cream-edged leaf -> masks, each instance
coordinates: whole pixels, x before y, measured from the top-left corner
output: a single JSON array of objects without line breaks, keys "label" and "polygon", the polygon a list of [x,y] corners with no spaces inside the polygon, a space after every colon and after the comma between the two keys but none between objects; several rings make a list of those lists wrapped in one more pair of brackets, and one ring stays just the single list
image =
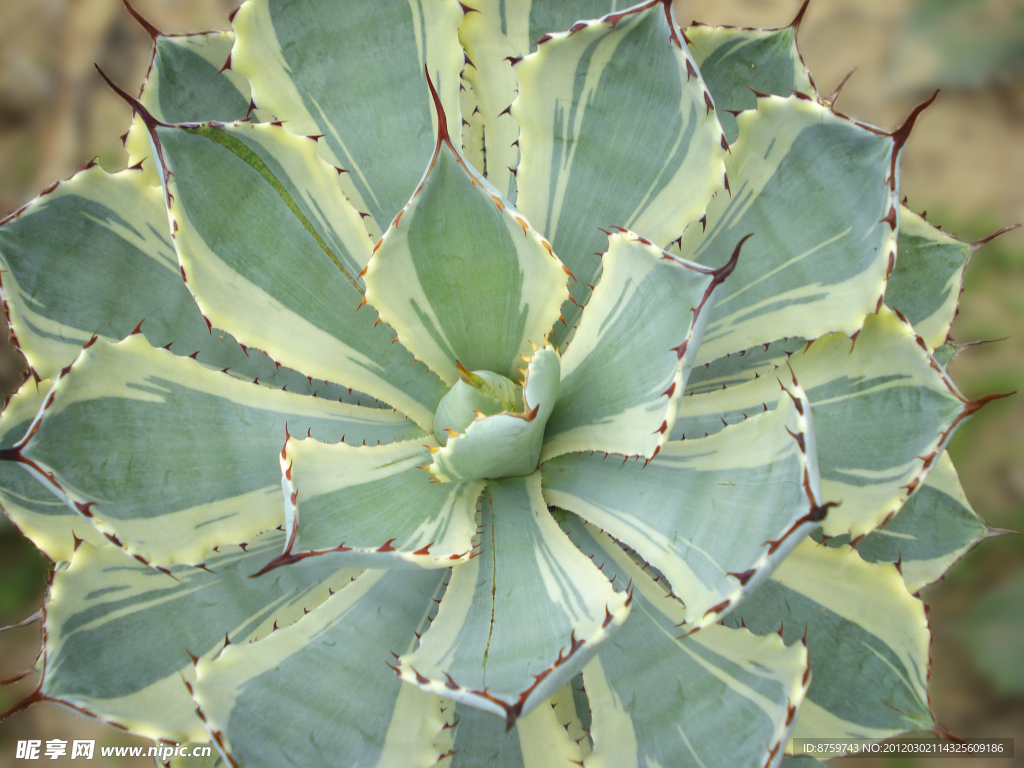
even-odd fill
[{"label": "cream-edged leaf", "polygon": [[460,123],[459,96],[460,74],[464,61],[458,41],[458,27],[464,13],[456,0],[382,0],[366,3],[338,3],[331,0],[297,3],[280,0],[255,0],[244,5],[232,19],[237,40],[232,52],[232,68],[249,79],[255,105],[285,122],[288,130],[299,135],[320,136],[321,152],[328,161],[345,170],[343,182],[346,193],[360,211],[367,213],[370,232],[378,237],[411,196],[434,145],[429,127],[436,122],[423,70],[428,70],[454,126]]},{"label": "cream-edged leaf", "polygon": [[507,3],[502,0],[468,0],[463,6],[468,9],[459,27],[459,39],[465,51],[468,65],[463,69],[464,91],[471,108],[463,108],[463,116],[468,124],[463,129],[463,143],[469,160],[507,200],[516,200],[515,172],[519,161],[518,143],[519,128],[509,108],[515,97],[518,83],[510,62],[529,51],[529,5],[522,3]]},{"label": "cream-edged leaf", "polygon": [[814,84],[798,50],[796,41],[797,29],[793,26],[777,29],[751,29],[694,24],[686,29],[686,36],[690,43],[692,55],[714,100],[717,114],[729,143],[734,142],[739,134],[735,112],[758,108],[756,92],[784,96],[797,92],[810,96],[816,95]]},{"label": "cream-edged leaf", "polygon": [[[167,123],[220,121],[225,122],[244,119],[249,115],[250,91],[247,80],[229,66],[234,36],[232,32],[212,31],[185,35],[158,35],[154,37],[153,58],[139,101],[157,119]],[[150,184],[160,185],[159,167],[151,158],[151,145],[147,128],[141,116],[136,114],[124,141],[129,167],[141,163]]]},{"label": "cream-edged leaf", "polygon": [[548,243],[467,161],[450,140],[446,120],[442,112],[437,145],[421,185],[376,246],[365,272],[366,299],[396,331],[402,343],[451,386],[460,378],[457,363],[470,370],[488,370],[507,377],[514,377],[520,355],[529,354],[532,345],[542,344],[559,315],[559,308],[568,297],[567,274]]},{"label": "cream-edged leaf", "polygon": [[[938,579],[975,544],[993,533],[973,510],[960,483],[956,470],[947,452],[941,452],[920,488],[906,502],[895,517],[882,527],[865,535],[857,544],[857,552],[870,563],[898,563],[909,591],[913,594]],[[850,536],[839,536],[826,541],[831,546],[839,546],[850,541]]]},{"label": "cream-edged leaf", "polygon": [[819,525],[829,509],[818,497],[818,476],[809,406],[800,389],[786,382],[794,391],[774,411],[753,417],[707,438],[669,442],[650,463],[626,462],[598,454],[572,454],[556,458],[542,465],[545,497],[549,504],[571,511],[630,547],[668,580],[672,594],[685,607],[680,632],[697,629],[720,619],[763,580],[808,533]]},{"label": "cream-edged leaf", "polygon": [[[79,540],[98,546],[108,543],[89,522],[31,476],[10,462],[0,462],[0,505],[14,525],[54,562],[70,560]],[[0,449],[12,449],[29,429],[52,386],[51,379],[37,382],[30,378],[8,401],[0,417]]]},{"label": "cream-edged leaf", "polygon": [[380,405],[375,399],[286,368],[257,349],[244,347],[222,330],[208,325],[184,283],[170,235],[163,194],[145,182],[145,174],[137,169],[111,174],[93,166],[57,186],[8,218],[0,228],[3,296],[16,343],[26,355],[37,379],[52,378],[73,361],[93,333],[116,342],[138,329],[154,347],[162,347],[250,381],[257,379],[266,385],[368,405]]},{"label": "cream-edged leaf", "polygon": [[490,768],[562,768],[582,762],[583,756],[579,745],[569,733],[569,720],[561,717],[565,708],[560,706],[568,687],[565,687],[548,701],[517,720],[513,728],[508,730],[504,721],[485,711],[461,704],[456,706],[454,732],[450,768],[479,768],[484,765]]},{"label": "cream-edged leaf", "polygon": [[518,82],[511,63],[536,49],[536,43],[544,34],[567,30],[581,19],[590,19],[633,5],[629,0],[561,0],[557,2],[506,2],[502,0],[467,0],[461,4],[467,10],[459,28],[459,39],[466,52],[467,62],[462,74],[472,105],[470,110],[463,109],[463,115],[469,124],[462,132],[468,155],[479,170],[511,201],[516,197],[515,173],[519,162],[518,142],[519,126],[509,110],[518,90]]},{"label": "cream-edged leaf", "polygon": [[238,644],[271,634],[275,628],[289,625],[328,597],[329,590],[342,588],[358,572],[342,570],[328,559],[253,579],[254,574],[279,551],[283,536],[275,531],[259,536],[245,551],[233,548],[210,557],[206,570],[182,566],[161,572],[141,564],[115,547],[82,544],[75,552],[68,568],[57,571],[46,606],[43,694],[125,726],[139,735],[176,741],[205,741],[207,737],[184,682],[193,679],[193,657],[215,657],[227,640]]},{"label": "cream-edged leaf", "polygon": [[[290,533],[280,564],[285,564],[327,552],[353,553],[349,557],[360,555],[359,567],[388,567],[406,564],[423,567],[448,567],[469,558],[476,531],[476,505],[485,483],[481,480],[448,484],[433,483],[425,468],[431,457],[427,446],[437,448],[434,440],[408,440],[385,445],[326,444],[311,438],[297,440],[290,438],[280,456],[285,502],[285,530]],[[345,563],[345,553],[334,558]]]},{"label": "cream-edged leaf", "polygon": [[570,289],[574,302],[562,307],[566,323],[556,328],[556,342],[561,343],[577,324],[580,306],[585,305],[601,266],[596,254],[605,244],[599,227],[627,227],[664,247],[702,214],[712,193],[723,184],[725,141],[708,93],[684,42],[668,1],[653,0],[543,38],[537,50],[514,66],[520,89],[511,114],[521,125],[517,204],[530,222],[546,234],[558,255],[577,279]]},{"label": "cream-edged leaf", "polygon": [[[583,679],[594,717],[589,727],[594,752],[583,761],[586,768],[642,768],[653,765],[708,768],[753,765],[777,766],[795,715],[807,689],[807,649],[798,641],[786,646],[776,634],[764,637],[714,624],[687,636],[681,636],[682,606],[674,600],[610,538],[572,516],[563,523],[582,552],[593,558],[607,576],[633,585],[635,606],[622,629],[599,649],[595,659],[584,668]],[[723,734],[722,723],[729,723],[727,738]]]},{"label": "cream-edged leaf", "polygon": [[217,545],[249,541],[256,533],[279,525],[284,514],[277,457],[286,436],[286,425],[331,441],[342,438],[386,443],[420,434],[415,425],[393,411],[365,408],[271,389],[247,383],[149,345],[140,333],[114,345],[100,340],[89,346],[68,372],[57,379],[26,436],[3,456],[37,477],[114,542],[134,555],[159,564],[198,563]]},{"label": "cream-edged leaf", "polygon": [[770,375],[778,368],[784,364],[790,355],[805,348],[807,344],[806,340],[797,338],[775,340],[776,341],[726,355],[713,361],[692,367],[687,378],[686,395],[700,394],[728,388],[765,375]]},{"label": "cream-edged leaf", "polygon": [[0,250],[4,299],[16,343],[24,351],[38,379],[53,378],[76,357],[83,344],[95,334],[114,339],[124,338],[142,320],[145,334],[156,347],[177,341],[184,354],[194,353],[211,333],[180,279],[160,191],[146,184],[142,171],[131,170],[109,175],[99,167],[90,167],[41,196],[0,225]]},{"label": "cream-edged leaf", "polygon": [[319,158],[313,141],[293,136],[277,125],[242,125],[152,126],[161,148],[175,248],[187,286],[213,325],[231,331],[244,343],[267,351],[274,359],[310,375],[366,391],[399,409],[428,430],[443,389],[435,375],[413,360],[386,326],[378,325],[372,311],[358,311],[365,298],[357,277],[370,255],[370,242],[359,216],[338,187],[336,172]]},{"label": "cream-edged leaf", "polygon": [[699,344],[718,287],[734,267],[740,248],[737,244],[732,261],[716,272],[671,256],[643,238],[626,231],[610,235],[601,278],[577,331],[562,359],[562,376],[556,405],[547,426],[542,460],[574,451],[603,451],[651,458],[668,438],[685,385],[687,371]]},{"label": "cream-edged leaf", "polygon": [[[929,356],[910,327],[884,306],[878,314],[869,316],[854,341],[839,333],[820,338],[787,360],[811,403],[818,453],[823,499],[842,503],[831,510],[822,525],[825,534],[858,536],[876,528],[887,516],[896,511],[924,479],[936,455],[943,450],[957,425],[979,405],[965,400],[946,373]],[[772,375],[762,375],[748,382],[717,391],[683,398],[673,434],[674,439],[699,437],[766,409],[778,399],[778,382]]]},{"label": "cream-edged leaf", "polygon": [[738,116],[739,136],[726,160],[731,193],[714,196],[703,223],[691,225],[680,240],[679,255],[713,267],[725,263],[739,237],[755,232],[733,276],[724,287],[711,318],[697,359],[699,363],[788,336],[815,337],[837,330],[852,335],[878,306],[895,258],[898,218],[897,181],[892,175],[899,146],[890,135],[877,133],[838,115],[806,98],[758,98],[757,109]]},{"label": "cream-edged leaf", "polygon": [[550,516],[541,489],[539,472],[529,477],[490,481],[482,497],[480,551],[469,562],[455,567],[436,616],[415,650],[400,657],[397,672],[403,679],[428,691],[498,715],[509,727],[570,681],[603,642],[610,638],[629,613],[629,593],[615,591],[607,578],[580,554]]},{"label": "cream-edged leaf", "polygon": [[921,216],[901,206],[896,266],[889,278],[885,296],[886,304],[902,313],[932,351],[947,340],[951,322],[955,315],[961,290],[964,269],[974,249],[972,245],[961,242],[954,237],[931,225]]},{"label": "cream-edged leaf", "polygon": [[436,764],[435,737],[445,725],[441,699],[400,681],[384,666],[415,643],[415,633],[426,627],[429,610],[442,587],[442,570],[367,571],[298,622],[252,645],[229,645],[214,661],[200,660],[196,670],[195,698],[210,733],[219,747],[249,768],[277,768],[288,763],[310,766],[337,765],[342,754],[347,764],[380,768],[427,768]]},{"label": "cream-edged leaf", "polygon": [[805,636],[811,667],[811,685],[792,732],[793,739],[850,738],[881,739],[904,731],[929,730],[933,725],[926,692],[927,684],[929,634],[923,603],[911,596],[895,566],[868,564],[851,548],[831,549],[808,539],[789,556],[762,587],[747,598],[725,622],[734,627],[741,622],[760,635],[780,630],[788,643]]}]

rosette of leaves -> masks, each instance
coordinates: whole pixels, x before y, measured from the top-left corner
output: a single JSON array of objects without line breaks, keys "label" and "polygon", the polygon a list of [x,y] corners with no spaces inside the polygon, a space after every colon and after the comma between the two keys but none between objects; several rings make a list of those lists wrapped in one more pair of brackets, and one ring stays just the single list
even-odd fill
[{"label": "rosette of leaves", "polygon": [[0,418],[0,498],[9,517],[57,564],[45,603],[37,685],[9,711],[49,699],[155,739],[213,743],[232,766],[526,766],[777,765],[807,737],[877,737],[937,727],[927,702],[928,627],[917,592],[989,531],[969,508],[944,449],[956,426],[981,405],[963,398],[944,370],[962,270],[972,250],[900,206],[898,158],[919,110],[892,134],[844,117],[819,95],[794,45],[798,23],[768,31],[679,25],[668,2],[441,0],[353,2],[250,0],[233,16],[231,32],[166,37],[151,27],[155,59],[139,101],[128,96],[137,116],[126,138],[132,167],[114,175],[92,166],[46,192],[0,226],[5,310],[33,373]]}]

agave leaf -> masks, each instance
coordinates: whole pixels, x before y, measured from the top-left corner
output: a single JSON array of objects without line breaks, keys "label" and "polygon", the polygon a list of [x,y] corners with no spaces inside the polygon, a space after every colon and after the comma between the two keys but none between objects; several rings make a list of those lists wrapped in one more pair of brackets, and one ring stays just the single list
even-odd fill
[{"label": "agave leaf", "polygon": [[536,42],[546,33],[565,30],[580,19],[591,19],[633,5],[629,0],[562,0],[556,3],[544,2],[519,3],[500,0],[469,0],[462,3],[466,13],[459,28],[459,38],[468,59],[462,76],[472,97],[473,110],[463,110],[464,117],[470,124],[469,131],[478,137],[473,145],[477,152],[469,157],[478,169],[511,201],[516,197],[515,171],[519,161],[518,143],[519,126],[509,109],[516,95],[518,82],[510,63],[536,49]]},{"label": "agave leaf", "polygon": [[248,549],[213,555],[206,570],[179,566],[166,573],[141,565],[113,546],[95,547],[83,543],[74,553],[69,568],[57,571],[46,608],[43,694],[126,726],[129,730],[152,738],[201,741],[208,740],[182,678],[194,680],[192,656],[216,656],[227,639],[236,644],[268,635],[275,626],[288,626],[328,597],[329,589],[339,589],[359,572],[339,569],[337,563],[325,559],[254,579],[250,578],[280,549],[283,536],[275,531],[257,538]]},{"label": "agave leaf", "polygon": [[658,246],[665,246],[702,214],[709,197],[723,182],[724,139],[711,102],[666,1],[655,0],[551,36],[514,68],[521,87],[511,115],[522,125],[517,204],[529,220],[549,237],[556,253],[577,278],[571,289],[573,303],[562,307],[566,325],[555,328],[556,344],[570,334],[600,270],[600,260],[594,255],[605,245],[599,227],[623,226],[645,235]]},{"label": "agave leaf", "polygon": [[562,359],[562,374],[557,403],[548,423],[542,460],[573,451],[600,451],[652,457],[667,440],[686,381],[686,374],[700,341],[715,292],[735,264],[735,260],[717,273],[670,255],[629,231],[610,235],[601,278],[574,337]]},{"label": "agave leaf", "polygon": [[377,326],[371,312],[356,313],[363,299],[363,288],[356,279],[369,257],[370,243],[359,217],[336,184],[337,174],[318,158],[314,142],[292,136],[279,126],[238,124],[233,126],[153,127],[168,174],[167,184],[174,241],[184,277],[206,317],[215,325],[234,333],[245,343],[267,351],[274,359],[312,375],[372,393],[429,428],[444,387],[423,365],[415,365],[387,327]]},{"label": "agave leaf", "polygon": [[717,194],[708,209],[706,222],[691,226],[680,240],[679,253],[685,258],[716,267],[727,260],[738,238],[756,232],[718,301],[697,359],[700,363],[787,336],[811,338],[837,330],[851,335],[878,306],[895,253],[898,201],[890,171],[899,147],[892,137],[862,127],[805,98],[760,97],[757,109],[738,116],[739,134],[726,161],[731,195]]},{"label": "agave leaf", "polygon": [[457,38],[462,11],[457,0],[394,0],[340,5],[330,0],[294,4],[280,0],[256,0],[241,7],[232,22],[237,38],[232,54],[232,67],[250,81],[255,104],[284,121],[291,133],[320,136],[323,156],[345,170],[346,193],[360,211],[370,214],[370,233],[378,236],[411,196],[433,147],[432,135],[422,128],[436,121],[423,78],[425,66],[437,87],[452,125],[460,125],[459,92],[463,56]]},{"label": "agave leaf", "polygon": [[490,482],[481,499],[480,554],[454,570],[436,617],[415,651],[399,658],[398,675],[428,691],[500,715],[509,727],[566,684],[624,621],[629,611],[629,594],[615,591],[609,583],[572,545],[549,515],[541,490],[540,474]]},{"label": "agave leaf", "polygon": [[238,376],[296,392],[319,394],[365,405],[381,405],[373,398],[316,380],[279,365],[258,350],[242,348],[234,338],[208,326],[183,282],[168,230],[166,209],[159,191],[148,186],[138,169],[110,175],[92,166],[28,205],[0,226],[0,257],[3,263],[3,292],[16,342],[28,358],[36,379],[52,378],[72,362],[94,333],[111,340],[121,340],[141,323],[140,330],[153,346],[167,348]]},{"label": "agave leaf", "polygon": [[714,623],[759,584],[827,512],[817,495],[818,480],[809,406],[797,387],[773,412],[756,416],[705,439],[669,442],[648,465],[637,462],[618,463],[614,457],[590,454],[561,456],[542,465],[545,497],[549,504],[569,510],[629,546],[667,578],[673,595],[686,607],[681,632]]},{"label": "agave leaf", "polygon": [[512,729],[508,729],[504,721],[490,713],[467,705],[457,704],[455,710],[454,740],[451,749],[452,754],[447,760],[437,763],[448,768],[493,766],[493,768],[524,768],[523,746],[527,746],[520,735],[524,723],[537,718],[543,718],[545,710],[550,711],[547,707],[539,707],[518,721]]},{"label": "agave leaf", "polygon": [[[210,756],[204,757],[195,757],[191,756],[185,757],[173,757],[167,765],[170,768],[226,768],[227,763],[214,747]],[[199,745],[195,744],[182,745],[190,750]]]},{"label": "agave leaf", "polygon": [[[507,730],[504,721],[484,711],[466,705],[457,705],[455,711],[454,740],[449,768],[478,768],[485,765],[491,768],[561,768],[568,765],[582,764],[583,757],[580,747],[570,735],[567,728],[568,722],[563,722],[555,702],[557,695],[548,701],[550,706],[541,705],[517,720],[513,729]],[[569,689],[567,685],[560,690],[559,695]]]},{"label": "agave leaf", "polygon": [[485,370],[514,378],[519,356],[530,352],[531,344],[541,344],[559,316],[559,308],[567,298],[566,273],[547,242],[467,161],[451,142],[443,113],[436,148],[421,185],[375,248],[365,272],[366,299],[396,331],[403,344],[450,385],[459,380],[458,363],[470,370]]},{"label": "agave leaf", "polygon": [[[424,567],[447,567],[468,558],[476,531],[476,504],[485,484],[482,480],[444,485],[430,482],[430,477],[423,470],[431,455],[421,439],[379,446],[356,446],[344,443],[328,445],[313,439],[296,440],[290,437],[281,456],[285,502],[285,528],[290,534],[282,560],[288,562],[329,551],[364,553],[360,566],[381,568],[408,563]],[[432,439],[426,445],[437,447]]]},{"label": "agave leaf", "polygon": [[781,763],[781,768],[821,768],[825,765],[809,755],[785,755]]},{"label": "agave leaf", "polygon": [[[975,544],[992,534],[991,530],[974,512],[962,488],[955,467],[945,451],[940,454],[920,489],[911,496],[892,520],[877,530],[867,534],[857,545],[857,551],[866,561],[874,563],[898,563],[909,591],[913,594],[938,579]],[[850,542],[850,536],[839,536],[826,541],[832,547]]]},{"label": "agave leaf", "polygon": [[69,507],[33,478],[9,463],[0,463],[0,506],[17,529],[51,560],[55,562],[70,559],[77,538],[95,544],[105,543],[102,535],[86,520],[68,508]]},{"label": "agave leaf", "polygon": [[426,764],[432,767],[450,768],[454,753],[455,734],[454,730],[458,723],[458,718],[456,714],[456,702],[446,698],[440,698],[440,706],[443,724],[435,736],[433,744],[435,760]]},{"label": "agave leaf", "polygon": [[695,366],[691,370],[687,380],[686,395],[701,394],[731,387],[751,380],[758,377],[772,374],[776,369],[785,364],[790,355],[803,349],[807,344],[806,340],[799,338],[789,338],[776,341],[726,355],[716,360]]},{"label": "agave leaf", "polygon": [[277,526],[281,518],[280,472],[276,457],[284,440],[286,421],[294,430],[314,430],[319,437],[389,442],[418,434],[416,427],[397,413],[355,406],[254,386],[150,346],[139,333],[115,345],[100,341],[90,346],[67,374],[58,378],[38,418],[16,450],[7,451],[4,458],[18,462],[115,542],[132,554],[160,564],[197,563],[218,544],[248,541],[258,532]]},{"label": "agave leaf", "polygon": [[39,379],[53,378],[70,362],[94,333],[117,339],[123,338],[144,318],[145,334],[156,347],[175,341],[190,354],[211,334],[182,283],[167,232],[167,221],[159,190],[148,187],[138,169],[109,175],[97,166],[83,171],[37,199],[0,227],[0,251],[3,257],[3,291],[13,334]]},{"label": "agave leaf", "polygon": [[953,343],[947,342],[934,349],[932,353],[933,357],[940,366],[945,370],[953,359],[959,352],[962,349]]},{"label": "agave leaf", "polygon": [[[244,119],[249,115],[250,89],[246,79],[230,68],[226,68],[234,41],[234,33],[214,31],[195,34],[169,36],[161,35],[154,36],[154,52],[149,71],[139,101],[157,119],[167,123],[220,121],[225,122]],[[141,163],[150,184],[160,185],[159,166],[151,160],[151,149],[148,131],[141,115],[136,114],[124,141],[130,167]]]},{"label": "agave leaf", "polygon": [[[570,740],[576,745],[582,757],[588,757],[592,747],[588,732],[590,725],[590,714],[581,672],[574,677],[567,685],[557,691],[549,698],[548,703],[556,721]],[[558,740],[552,735],[550,740],[555,744]]]},{"label": "agave leaf", "polygon": [[[592,715],[582,673],[580,673],[570,682],[573,709],[576,717],[572,717],[573,712],[562,711],[560,715],[561,719],[566,722],[566,729],[570,736],[579,744],[585,759],[592,753],[592,741],[590,737],[590,731],[592,724]],[[552,698],[558,707],[559,695]]]},{"label": "agave leaf", "polygon": [[735,142],[739,134],[735,112],[757,109],[757,98],[755,92],[787,96],[794,92],[815,96],[816,90],[796,44],[797,29],[793,26],[768,30],[721,27],[696,24],[686,29],[693,56],[714,100],[718,117],[729,143]]},{"label": "agave leaf", "polygon": [[[827,335],[789,358],[790,365],[811,403],[824,499],[841,502],[841,506],[831,509],[822,526],[827,535],[860,535],[875,529],[889,514],[895,512],[924,479],[937,454],[943,450],[957,425],[978,406],[963,399],[949,378],[921,347],[912,329],[885,307],[876,315],[869,316],[854,342],[842,334]],[[778,384],[774,377],[764,376],[726,390],[683,398],[672,439],[699,437],[761,411],[777,400]]]},{"label": "agave leaf", "polygon": [[[487,178],[485,172],[487,168],[484,153],[483,143],[484,139],[479,110],[474,92],[463,79],[460,90],[460,107],[463,118],[461,133],[461,146],[462,154],[471,165]],[[515,190],[501,189],[492,183],[494,187],[503,196],[510,200],[515,200]],[[466,76],[463,69],[463,78]]]},{"label": "agave leaf", "polygon": [[[684,618],[681,603],[667,598],[666,591],[630,559],[611,538],[571,516],[564,522],[574,542],[616,581],[633,583],[635,606],[623,628],[598,650],[596,657],[582,671],[593,714],[590,732],[594,743],[593,752],[584,763],[587,768],[636,768],[653,765],[698,766],[777,765],[791,723],[806,690],[807,650],[798,641],[786,647],[778,636],[759,637],[715,624],[682,638],[678,625]],[[723,722],[730,723],[727,739],[720,728]]]},{"label": "agave leaf", "polygon": [[[78,540],[99,546],[107,543],[98,530],[40,483],[12,463],[0,461],[0,503],[10,520],[48,557],[55,562],[70,559]],[[41,407],[53,383],[49,380],[38,382],[30,379],[26,381],[18,392],[9,399],[0,417],[0,449],[11,449],[24,436]]]},{"label": "agave leaf", "polygon": [[962,287],[963,271],[974,248],[931,225],[921,216],[901,206],[897,261],[889,280],[885,295],[886,303],[902,313],[931,351],[946,341]]},{"label": "agave leaf", "polygon": [[429,469],[441,482],[522,475],[532,473],[537,466],[545,433],[545,426],[558,396],[560,365],[558,354],[550,345],[538,350],[529,361],[523,386],[524,409],[522,413],[505,412],[476,418],[463,433],[450,436],[445,446],[434,452]]},{"label": "agave leaf", "polygon": [[933,726],[926,693],[929,636],[923,603],[911,596],[895,566],[869,564],[848,547],[829,549],[807,538],[780,566],[725,622],[734,627],[742,623],[762,635],[782,629],[782,636],[789,643],[805,635],[812,671],[811,685],[792,732],[793,738],[864,738],[876,740],[905,731],[926,730]]},{"label": "agave leaf", "polygon": [[371,765],[380,768],[404,768],[433,766],[438,756],[433,747],[435,735],[445,726],[440,699],[402,682],[382,668],[394,658],[389,652],[403,652],[415,642],[414,633],[427,625],[428,608],[441,588],[443,570],[367,571],[297,623],[251,645],[230,645],[215,660],[198,662],[195,697],[210,733],[221,748],[231,752],[248,768],[277,768],[288,763],[313,766],[336,764],[341,754],[350,765]]},{"label": "agave leaf", "polygon": [[502,0],[469,0],[463,4],[467,10],[459,28],[459,39],[465,51],[467,62],[463,72],[466,98],[463,105],[463,118],[468,124],[463,129],[463,141],[468,159],[507,200],[516,200],[515,170],[519,161],[518,144],[519,128],[509,109],[515,96],[518,82],[509,61],[527,53],[531,42],[528,37],[528,5],[520,3],[507,3]]}]

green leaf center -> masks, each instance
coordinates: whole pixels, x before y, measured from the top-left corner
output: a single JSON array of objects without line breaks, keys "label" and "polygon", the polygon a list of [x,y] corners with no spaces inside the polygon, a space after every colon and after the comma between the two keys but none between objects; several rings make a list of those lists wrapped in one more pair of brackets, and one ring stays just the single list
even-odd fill
[{"label": "green leaf center", "polygon": [[460,379],[441,400],[435,413],[434,432],[440,443],[444,446],[453,432],[464,433],[471,423],[481,416],[487,416],[505,412],[517,412],[523,410],[522,388],[506,377],[484,370],[471,372],[460,366]]}]

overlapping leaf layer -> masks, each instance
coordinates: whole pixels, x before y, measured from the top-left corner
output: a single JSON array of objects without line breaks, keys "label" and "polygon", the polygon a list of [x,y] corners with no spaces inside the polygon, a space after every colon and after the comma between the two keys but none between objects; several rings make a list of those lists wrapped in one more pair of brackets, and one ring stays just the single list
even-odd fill
[{"label": "overlapping leaf layer", "polygon": [[796,48],[796,28],[753,30],[678,25],[669,1],[513,0],[246,1],[228,33],[154,37],[153,65],[126,139],[133,168],[114,175],[89,167],[12,215],[0,227],[3,297],[13,336],[34,373],[0,417],[0,499],[8,516],[58,564],[46,601],[39,684],[18,706],[51,699],[157,739],[213,743],[230,766],[334,765],[510,768],[780,765],[793,736],[877,738],[934,725],[927,702],[928,628],[917,592],[988,532],[968,505],[944,448],[956,427],[982,404],[962,397],[933,354],[946,340],[969,250],[899,204],[898,162],[916,112],[893,134],[845,118],[819,97]]}]

